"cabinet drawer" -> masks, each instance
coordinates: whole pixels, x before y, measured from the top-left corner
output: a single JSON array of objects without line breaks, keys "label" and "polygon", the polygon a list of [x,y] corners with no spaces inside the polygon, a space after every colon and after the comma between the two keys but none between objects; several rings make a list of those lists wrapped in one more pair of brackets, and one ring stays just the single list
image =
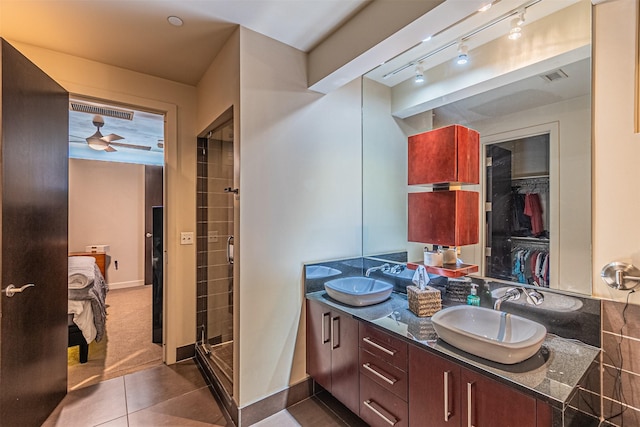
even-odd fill
[{"label": "cabinet drawer", "polygon": [[360,347],[360,375],[368,377],[379,385],[395,394],[402,399],[406,401],[408,392],[407,383],[407,373],[404,371],[392,365],[373,355],[364,349]]},{"label": "cabinet drawer", "polygon": [[373,427],[388,427],[392,426],[399,427],[408,427],[408,408],[407,403],[392,393],[378,385],[366,376],[360,375],[360,417],[368,424]]},{"label": "cabinet drawer", "polygon": [[359,335],[359,343],[360,347],[377,356],[398,368],[406,372],[407,368],[407,344],[401,340],[390,335],[378,329],[360,322]]}]

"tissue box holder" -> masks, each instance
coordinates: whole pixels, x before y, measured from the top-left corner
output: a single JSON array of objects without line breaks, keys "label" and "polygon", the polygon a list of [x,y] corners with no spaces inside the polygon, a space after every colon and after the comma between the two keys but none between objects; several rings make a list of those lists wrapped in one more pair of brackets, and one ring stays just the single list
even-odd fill
[{"label": "tissue box holder", "polygon": [[442,305],[441,292],[437,289],[427,286],[424,290],[420,290],[417,286],[407,286],[407,295],[409,308],[417,317],[429,317],[442,309]]}]

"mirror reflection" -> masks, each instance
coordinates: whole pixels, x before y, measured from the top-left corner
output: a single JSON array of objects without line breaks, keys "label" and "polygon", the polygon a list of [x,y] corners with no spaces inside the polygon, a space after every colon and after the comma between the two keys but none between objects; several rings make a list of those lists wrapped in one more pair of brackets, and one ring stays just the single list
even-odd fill
[{"label": "mirror reflection", "polygon": [[[587,294],[591,294],[591,5],[589,0],[569,0],[561,2],[546,0],[513,1],[501,0],[486,12],[479,12],[443,31],[373,70],[363,77],[363,255],[398,261],[397,253],[407,252],[406,261],[422,261],[424,247],[431,242],[407,242],[407,193],[432,189],[407,185],[407,137],[454,123],[477,130],[481,135],[480,184],[463,188],[481,193],[478,211],[480,222],[479,244],[459,247],[460,257],[464,262],[480,266],[478,275]],[[514,25],[520,21],[520,37],[512,37]]]}]

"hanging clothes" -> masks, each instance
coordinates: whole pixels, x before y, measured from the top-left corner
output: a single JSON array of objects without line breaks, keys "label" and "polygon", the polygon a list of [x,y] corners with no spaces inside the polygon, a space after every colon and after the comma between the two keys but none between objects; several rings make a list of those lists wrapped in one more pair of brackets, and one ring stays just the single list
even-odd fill
[{"label": "hanging clothes", "polygon": [[531,222],[531,226],[532,232],[534,236],[540,236],[544,231],[544,226],[542,216],[542,208],[539,197],[538,193],[527,193],[525,197],[525,203],[524,214],[530,217]]},{"label": "hanging clothes", "polygon": [[525,207],[525,194],[519,192],[514,188],[512,192],[512,225],[511,234],[515,236],[531,236],[531,221],[529,216],[525,215],[524,211]]}]

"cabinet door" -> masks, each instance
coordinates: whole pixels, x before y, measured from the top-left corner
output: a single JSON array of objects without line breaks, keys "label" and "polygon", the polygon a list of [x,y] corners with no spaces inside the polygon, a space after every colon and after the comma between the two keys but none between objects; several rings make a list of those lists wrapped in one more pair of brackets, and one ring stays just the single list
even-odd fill
[{"label": "cabinet door", "polygon": [[461,398],[463,410],[462,417],[462,426],[485,427],[493,426],[508,427],[536,427],[536,400],[506,386],[477,373],[461,368],[461,384],[463,389]]},{"label": "cabinet door", "polygon": [[359,414],[359,390],[358,347],[358,321],[349,316],[333,312],[332,311],[331,316],[330,346],[331,350],[331,393],[348,408],[356,414]]},{"label": "cabinet door", "polygon": [[[409,425],[416,427],[428,426],[433,427],[460,427],[462,409],[460,399],[460,366],[413,346],[409,346]],[[486,424],[496,426],[499,424]]]},{"label": "cabinet door", "polygon": [[331,314],[329,309],[325,306],[315,301],[307,300],[306,329],[307,334],[306,338],[307,354],[306,352],[307,373],[319,384],[331,393],[332,388],[331,367]]}]

